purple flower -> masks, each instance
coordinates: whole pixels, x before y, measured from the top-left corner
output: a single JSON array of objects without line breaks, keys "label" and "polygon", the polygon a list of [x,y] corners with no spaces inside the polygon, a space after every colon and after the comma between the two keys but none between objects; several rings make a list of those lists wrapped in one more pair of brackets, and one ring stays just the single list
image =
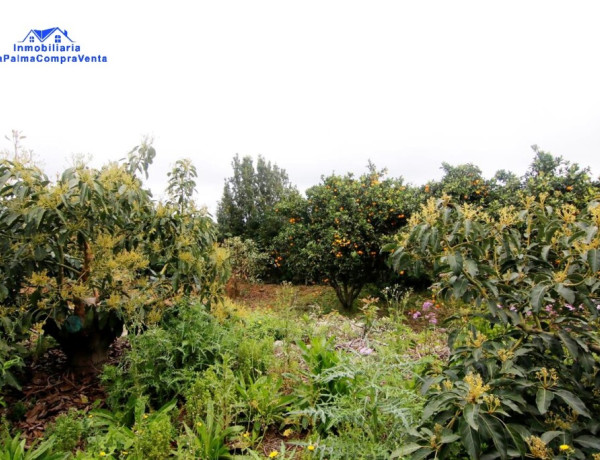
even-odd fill
[{"label": "purple flower", "polygon": [[434,325],[437,324],[437,318],[435,317],[433,317],[429,319],[429,323]]},{"label": "purple flower", "polygon": [[425,301],[422,306],[422,307],[423,310],[427,310],[433,306],[434,304],[433,302],[429,301]]},{"label": "purple flower", "polygon": [[421,316],[421,312],[417,311],[413,313],[412,317],[413,319],[417,319]]},{"label": "purple flower", "polygon": [[573,306],[569,304],[565,304],[565,309],[566,307],[569,311],[573,311],[575,310],[575,306],[574,308]]},{"label": "purple flower", "polygon": [[513,305],[512,304],[509,308],[510,311],[515,312],[517,310],[515,306]]},{"label": "purple flower", "polygon": [[549,304],[544,307],[544,310],[550,313],[554,312],[553,311],[553,306]]},{"label": "purple flower", "polygon": [[499,309],[503,309],[505,307],[501,306],[503,305],[497,304],[497,308]]},{"label": "purple flower", "polygon": [[526,310],[526,316],[528,316],[528,317],[532,315],[532,313],[529,309],[527,312]]}]

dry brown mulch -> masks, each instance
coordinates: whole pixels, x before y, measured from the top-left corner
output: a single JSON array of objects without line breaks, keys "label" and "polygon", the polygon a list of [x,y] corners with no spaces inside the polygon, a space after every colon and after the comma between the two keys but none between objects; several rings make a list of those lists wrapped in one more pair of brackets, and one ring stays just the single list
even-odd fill
[{"label": "dry brown mulch", "polygon": [[[21,379],[22,387],[21,391],[11,390],[4,395],[6,408],[0,410],[0,416],[4,415],[10,420],[14,420],[13,425],[16,430],[21,431],[29,443],[38,438],[42,437],[47,426],[53,422],[58,415],[66,413],[71,409],[80,410],[86,412],[94,408],[103,407],[106,394],[100,383],[99,372],[84,374],[76,374],[67,366],[67,358],[60,349],[50,349],[42,356],[35,360],[27,360],[23,378]],[[125,350],[130,346],[125,338],[120,338],[110,347],[108,364],[116,364]]]}]

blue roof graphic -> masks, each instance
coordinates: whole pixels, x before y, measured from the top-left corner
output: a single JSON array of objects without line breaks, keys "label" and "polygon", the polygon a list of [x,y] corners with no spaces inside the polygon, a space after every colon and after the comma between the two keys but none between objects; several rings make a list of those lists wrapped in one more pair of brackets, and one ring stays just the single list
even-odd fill
[{"label": "blue roof graphic", "polygon": [[67,35],[67,30],[62,30],[57,27],[53,27],[55,28],[43,29],[44,30],[38,29],[31,29],[26,36],[21,42],[24,42],[30,34],[34,34],[38,39],[41,43],[45,40],[56,31],[58,31],[67,39],[72,42],[73,42]]}]

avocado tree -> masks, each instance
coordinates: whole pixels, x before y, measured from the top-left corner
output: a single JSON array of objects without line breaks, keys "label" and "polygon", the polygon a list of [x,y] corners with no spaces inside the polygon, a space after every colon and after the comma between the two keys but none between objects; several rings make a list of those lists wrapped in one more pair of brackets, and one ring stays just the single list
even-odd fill
[{"label": "avocado tree", "polygon": [[598,333],[600,318],[600,202],[592,201],[579,209],[569,202],[551,206],[547,192],[535,197],[526,197],[519,207],[510,206],[499,209],[495,215],[467,203],[458,204],[448,196],[429,200],[411,219],[408,226],[388,249],[392,250],[391,260],[396,270],[428,271],[434,282],[431,288],[438,301],[457,310],[450,341],[451,355],[446,368],[432,372],[422,388],[427,397],[422,424],[410,443],[395,453],[397,457],[412,454],[414,458],[454,458],[465,455],[472,459],[517,457],[558,458],[568,452],[571,458],[590,458],[599,451],[600,337]]},{"label": "avocado tree", "polygon": [[326,283],[333,287],[340,302],[349,311],[364,285],[377,280],[386,270],[384,257],[380,252],[386,236],[394,233],[405,224],[415,205],[413,190],[404,185],[401,179],[385,178],[385,172],[376,170],[375,166],[370,163],[368,172],[357,179],[351,173],[345,176],[333,175],[322,178],[322,183],[307,190],[305,198],[297,196],[280,204],[275,210],[285,217],[285,224],[275,240],[275,263],[298,279],[305,281]]},{"label": "avocado tree", "polygon": [[0,274],[0,299],[6,314],[21,312],[33,321],[42,323],[45,331],[57,340],[68,356],[72,365],[84,368],[105,360],[108,345],[121,334],[124,323],[133,328],[156,321],[177,296],[196,292],[207,300],[218,291],[212,284],[218,277],[219,258],[214,256],[215,231],[209,217],[194,213],[181,213],[179,206],[153,203],[149,190],[144,189],[137,173],[146,173],[155,153],[151,145],[145,143],[131,151],[127,162],[109,164],[97,170],[81,165],[65,170],[56,182],[52,182],[38,168],[7,161],[0,163],[0,244],[2,248]]}]

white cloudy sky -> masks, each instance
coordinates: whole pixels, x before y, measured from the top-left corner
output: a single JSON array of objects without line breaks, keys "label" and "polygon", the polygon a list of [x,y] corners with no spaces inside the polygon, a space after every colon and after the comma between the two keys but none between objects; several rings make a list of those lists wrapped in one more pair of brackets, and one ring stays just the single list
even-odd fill
[{"label": "white cloudy sky", "polygon": [[97,164],[120,158],[146,134],[153,135],[159,158],[152,167],[150,184],[157,193],[165,186],[167,170],[177,158],[190,157],[199,169],[198,200],[214,210],[234,154],[262,155],[286,169],[301,190],[318,182],[322,173],[363,171],[368,159],[415,184],[439,177],[440,162],[478,164],[487,176],[504,167],[522,175],[532,158],[531,144],[591,168],[594,175],[600,174],[600,3],[577,1],[311,1],[255,0],[206,2],[178,1],[49,1],[3,2],[0,8],[0,54],[9,53],[31,28],[64,27],[85,53],[107,55],[108,64],[0,64],[0,134],[17,128],[27,134],[27,142],[51,174],[65,166],[73,153],[91,154]]}]

